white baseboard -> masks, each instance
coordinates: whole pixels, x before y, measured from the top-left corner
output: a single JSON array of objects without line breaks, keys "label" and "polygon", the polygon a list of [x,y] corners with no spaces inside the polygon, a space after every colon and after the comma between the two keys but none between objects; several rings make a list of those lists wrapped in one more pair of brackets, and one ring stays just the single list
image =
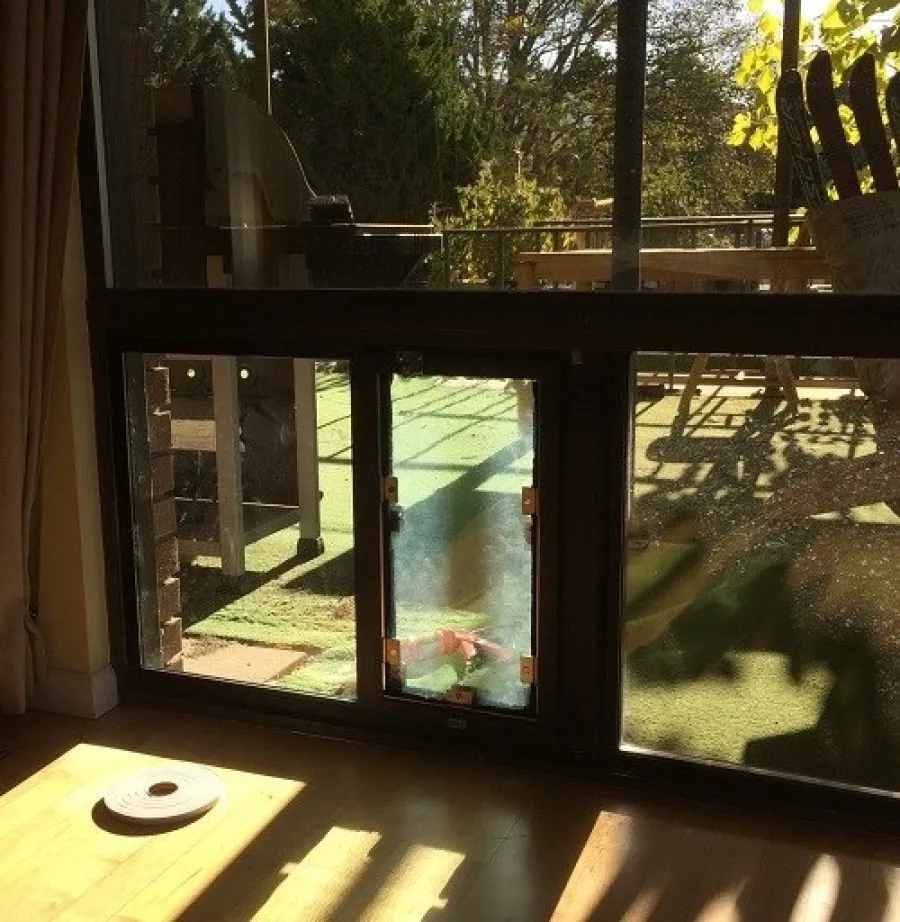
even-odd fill
[{"label": "white baseboard", "polygon": [[112,667],[108,665],[93,673],[85,673],[51,668],[43,681],[35,690],[28,705],[34,709],[96,719],[115,707],[118,703],[117,680]]}]

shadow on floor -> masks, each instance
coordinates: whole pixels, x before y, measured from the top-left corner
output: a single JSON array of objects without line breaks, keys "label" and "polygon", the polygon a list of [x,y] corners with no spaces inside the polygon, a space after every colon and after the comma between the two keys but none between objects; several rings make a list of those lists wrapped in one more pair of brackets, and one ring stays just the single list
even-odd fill
[{"label": "shadow on floor", "polygon": [[[266,825],[178,915],[180,922],[249,918],[276,905],[285,918],[304,918],[304,906],[319,905],[312,917],[329,922],[355,922],[381,906],[382,917],[457,922],[485,919],[521,922],[620,922],[631,914],[655,922],[691,922],[719,901],[726,901],[745,922],[787,919],[806,901],[832,899],[831,921],[880,922],[888,903],[887,862],[870,861],[874,842],[758,816],[750,820],[720,809],[691,809],[671,803],[625,805],[596,783],[476,763],[461,758],[310,739],[164,712],[128,711],[104,721],[88,735],[91,742],[304,783],[302,790]],[[327,848],[329,837],[341,831],[363,834],[354,854],[341,847]],[[810,896],[823,856],[823,837],[830,865],[828,879]],[[303,868],[302,888],[288,879]]]}]

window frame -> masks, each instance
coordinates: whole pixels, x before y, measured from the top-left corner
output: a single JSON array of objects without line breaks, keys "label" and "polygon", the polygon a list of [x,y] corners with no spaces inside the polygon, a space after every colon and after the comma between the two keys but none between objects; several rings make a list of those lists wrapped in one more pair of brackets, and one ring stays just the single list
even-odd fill
[{"label": "window frame", "polygon": [[[110,278],[102,167],[94,44],[86,72],[79,156],[100,475],[104,484],[102,508],[112,654],[124,702],[202,709],[342,737],[428,743],[451,752],[487,753],[523,764],[585,773],[609,784],[763,812],[774,811],[872,829],[900,829],[900,797],[721,764],[705,764],[657,753],[627,753],[621,749],[621,622],[634,354],[640,351],[879,356],[900,358],[900,344],[887,339],[898,300],[889,296],[711,293],[682,295],[637,292],[640,239],[640,142],[644,115],[633,104],[643,92],[643,68],[620,67],[617,87],[616,190],[622,205],[614,215],[614,257],[619,272],[613,292],[569,292],[325,290],[285,291],[130,289],[114,287]],[[130,351],[274,355],[368,355],[383,349],[465,350],[487,360],[512,352],[560,367],[557,523],[559,541],[555,670],[558,676],[556,723],[545,747],[536,750],[534,734],[517,732],[515,719],[487,716],[465,740],[439,728],[434,720],[389,708],[361,718],[347,702],[304,700],[302,708],[286,707],[284,694],[191,676],[152,673],[135,667],[136,621],[129,599],[131,554],[124,395],[121,356]],[[632,60],[646,48],[646,2],[622,5],[618,60]],[[247,324],[265,313],[267,322]]]}]

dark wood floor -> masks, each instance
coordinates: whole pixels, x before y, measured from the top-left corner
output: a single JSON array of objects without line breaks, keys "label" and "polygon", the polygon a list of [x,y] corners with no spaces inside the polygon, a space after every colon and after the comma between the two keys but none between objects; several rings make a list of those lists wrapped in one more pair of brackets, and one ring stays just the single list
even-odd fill
[{"label": "dark wood floor", "polygon": [[[406,922],[528,922],[741,920],[745,922],[872,922],[900,918],[900,843],[719,813],[621,801],[593,783],[410,752],[322,740],[167,712],[121,708],[95,723],[38,714],[0,720],[0,917],[11,922],[181,920],[290,920],[294,922]],[[177,829],[149,832],[117,825],[97,805],[107,784],[121,775],[175,760],[210,765],[226,783],[227,800],[201,819]]]}]

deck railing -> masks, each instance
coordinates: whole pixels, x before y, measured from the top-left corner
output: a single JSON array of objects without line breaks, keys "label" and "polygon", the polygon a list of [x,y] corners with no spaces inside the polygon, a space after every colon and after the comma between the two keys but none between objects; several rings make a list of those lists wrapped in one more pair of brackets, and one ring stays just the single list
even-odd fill
[{"label": "deck railing", "polygon": [[[611,246],[611,218],[538,221],[534,225],[481,228],[444,228],[439,271],[432,275],[432,282],[444,288],[474,287],[500,289],[514,287],[512,273],[517,253],[527,250],[551,250],[581,248],[603,248]],[[642,224],[643,245],[650,247],[670,248],[685,247],[764,247],[771,243],[772,216],[766,212],[735,215],[669,216],[645,218]],[[470,275],[460,271],[465,247],[469,248],[469,259],[490,267],[482,274]],[[794,227],[802,223],[803,215],[792,215],[791,222]],[[471,255],[477,244],[481,252],[476,257]]]}]

